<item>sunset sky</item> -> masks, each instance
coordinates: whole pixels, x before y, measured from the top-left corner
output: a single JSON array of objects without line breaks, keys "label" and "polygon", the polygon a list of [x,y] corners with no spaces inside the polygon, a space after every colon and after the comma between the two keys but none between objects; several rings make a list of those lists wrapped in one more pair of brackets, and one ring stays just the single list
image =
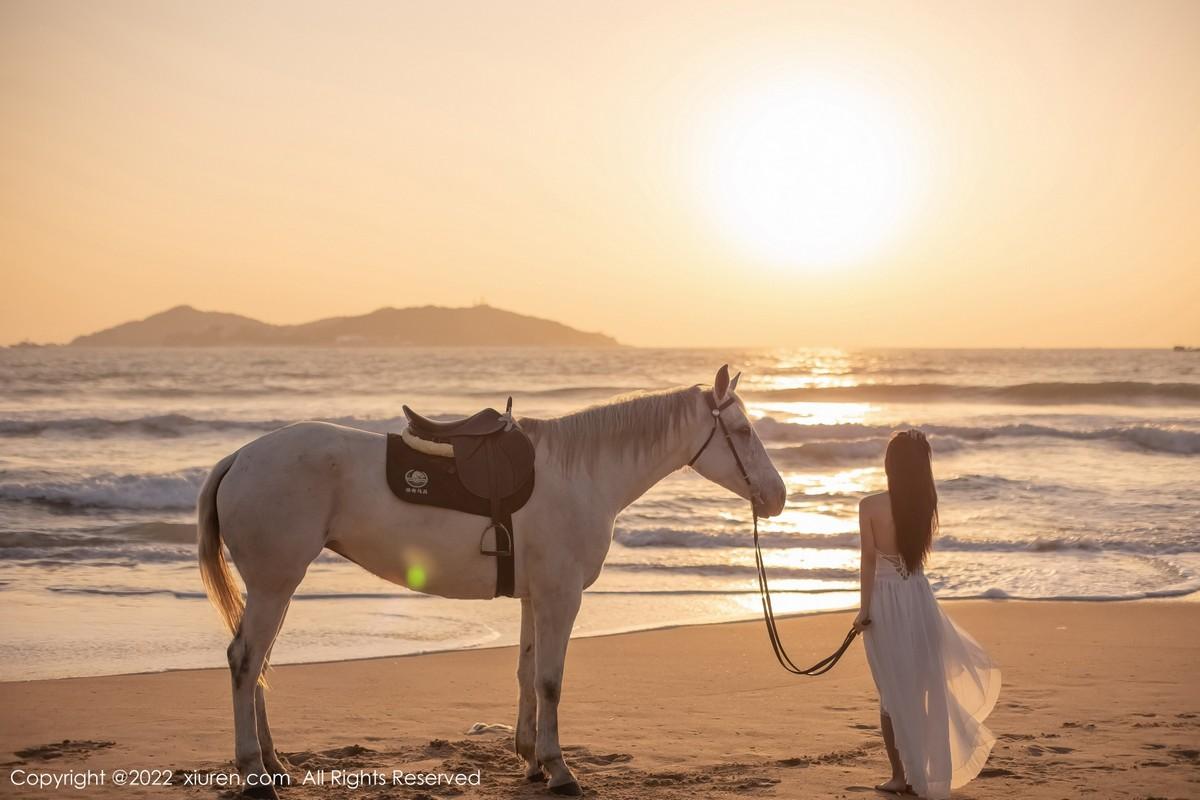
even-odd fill
[{"label": "sunset sky", "polygon": [[609,334],[638,345],[1151,346],[1200,345],[1200,2],[629,2],[78,2],[2,0],[0,15],[0,342],[57,341],[183,303],[285,323],[393,306],[489,304]]}]

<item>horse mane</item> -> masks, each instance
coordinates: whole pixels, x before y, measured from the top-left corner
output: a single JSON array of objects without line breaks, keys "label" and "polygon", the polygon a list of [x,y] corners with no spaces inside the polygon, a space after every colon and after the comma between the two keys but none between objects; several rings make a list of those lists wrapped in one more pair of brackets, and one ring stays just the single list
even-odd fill
[{"label": "horse mane", "polygon": [[551,457],[569,472],[584,467],[590,469],[595,463],[595,456],[609,445],[632,446],[637,458],[653,455],[666,446],[684,422],[693,418],[698,409],[699,386],[688,386],[655,391],[636,391],[554,418],[521,418],[518,423],[536,444],[545,442]]}]

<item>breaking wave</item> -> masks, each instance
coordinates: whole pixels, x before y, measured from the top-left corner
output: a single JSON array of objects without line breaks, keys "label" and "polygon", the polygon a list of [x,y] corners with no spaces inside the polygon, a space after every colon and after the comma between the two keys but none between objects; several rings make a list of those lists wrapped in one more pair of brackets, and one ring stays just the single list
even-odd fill
[{"label": "breaking wave", "polygon": [[182,510],[194,508],[201,483],[209,472],[209,468],[190,468],[169,473],[121,475],[107,473],[73,480],[63,479],[47,479],[35,481],[0,483],[0,500],[21,501],[56,507],[140,510]]},{"label": "breaking wave", "polygon": [[[63,436],[87,438],[129,437],[176,438],[214,433],[265,433],[290,424],[292,420],[270,419],[259,420],[199,419],[179,414],[167,414],[124,419],[88,417],[30,420],[0,419],[0,436],[14,437]],[[945,437],[937,446],[942,450],[961,446],[954,439],[970,442],[980,442],[1000,438],[1043,437],[1090,441],[1113,441],[1147,451],[1185,455],[1200,454],[1200,432],[1171,425],[1162,426],[1147,424],[1079,430],[1020,423],[983,427],[936,425],[921,425],[922,430],[934,436]],[[913,426],[905,422],[892,426],[853,424],[806,425],[784,422],[768,416],[756,421],[756,428],[765,441],[776,443],[797,443],[805,445],[791,454],[794,458],[816,462],[879,457],[890,433]],[[364,418],[350,416],[325,418],[321,421],[377,432],[397,430],[404,425],[404,417]]]},{"label": "breaking wave", "polygon": [[[640,572],[682,574],[710,577],[755,577],[758,569],[752,564],[738,564],[718,563],[677,565],[666,563],[627,563],[619,561],[610,561],[605,563],[605,569],[617,569],[629,572]],[[771,566],[767,568],[772,579],[800,579],[846,581],[858,581],[859,574],[857,570],[819,567],[809,568],[781,566]]]},{"label": "breaking wave", "polygon": [[[985,427],[932,425],[921,425],[921,429],[931,436],[942,437],[934,445],[936,450],[957,449],[965,442],[981,442],[1001,438],[1056,438],[1083,441],[1111,441],[1147,451],[1183,455],[1200,454],[1200,431],[1190,430],[1173,425],[1161,426],[1146,424],[1078,430],[1065,429],[1042,425],[1016,423]],[[854,424],[807,425],[783,422],[768,416],[756,421],[755,427],[761,437],[768,442],[801,443],[805,447],[795,453],[818,460],[825,458],[832,460],[863,457],[881,457],[886,440],[893,432],[913,427],[907,423],[890,426]]]},{"label": "breaking wave", "polygon": [[[1200,545],[1198,540],[1182,540],[1172,543],[1153,541],[1106,540],[1096,537],[1071,535],[1013,539],[965,538],[947,534],[937,536],[934,546],[936,550],[967,552],[1047,552],[1058,551],[1117,552],[1152,555],[1195,552]],[[627,548],[675,548],[698,549],[753,547],[753,537],[749,532],[733,531],[708,532],[670,527],[627,529],[618,527],[614,539]],[[814,548],[821,549],[858,549],[860,535],[856,532],[828,533],[760,533],[760,545],[767,549]]]},{"label": "breaking wave", "polygon": [[163,438],[173,438],[200,433],[232,431],[265,431],[280,427],[287,423],[278,421],[201,420],[178,414],[147,416],[129,419],[110,419],[90,417],[37,420],[0,420],[0,435],[14,437],[29,437],[45,435],[62,434],[91,438],[134,435]]},{"label": "breaking wave", "polygon": [[745,393],[749,398],[772,401],[801,401],[824,402],[857,401],[896,402],[928,402],[951,401],[1031,404],[1083,404],[1200,403],[1200,383],[1162,383],[1131,381],[1107,381],[1091,383],[1059,382],[1030,383],[998,386],[931,383],[899,384],[862,384],[850,386],[810,387],[749,391]]}]

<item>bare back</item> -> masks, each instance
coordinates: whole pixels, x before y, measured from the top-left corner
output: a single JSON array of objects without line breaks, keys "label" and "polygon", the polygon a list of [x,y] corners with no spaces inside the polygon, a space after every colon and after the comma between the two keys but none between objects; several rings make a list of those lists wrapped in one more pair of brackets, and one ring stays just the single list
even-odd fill
[{"label": "bare back", "polygon": [[899,551],[895,525],[892,515],[889,495],[886,491],[865,497],[861,503],[860,507],[863,519],[867,523],[864,527],[863,534],[870,533],[874,549],[890,555],[897,555]]}]

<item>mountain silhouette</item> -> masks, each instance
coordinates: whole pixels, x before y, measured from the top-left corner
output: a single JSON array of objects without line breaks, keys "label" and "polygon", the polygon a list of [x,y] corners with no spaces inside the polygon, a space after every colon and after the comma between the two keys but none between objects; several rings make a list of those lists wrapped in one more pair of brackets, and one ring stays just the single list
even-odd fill
[{"label": "mountain silhouette", "polygon": [[614,338],[598,333],[583,332],[560,323],[482,305],[460,308],[429,306],[402,308],[387,307],[359,316],[333,317],[296,325],[274,325],[236,314],[204,311],[182,305],[137,321],[133,321],[75,338],[69,345],[82,347],[241,346],[333,345],[400,346],[554,346],[607,347],[620,346]]}]

